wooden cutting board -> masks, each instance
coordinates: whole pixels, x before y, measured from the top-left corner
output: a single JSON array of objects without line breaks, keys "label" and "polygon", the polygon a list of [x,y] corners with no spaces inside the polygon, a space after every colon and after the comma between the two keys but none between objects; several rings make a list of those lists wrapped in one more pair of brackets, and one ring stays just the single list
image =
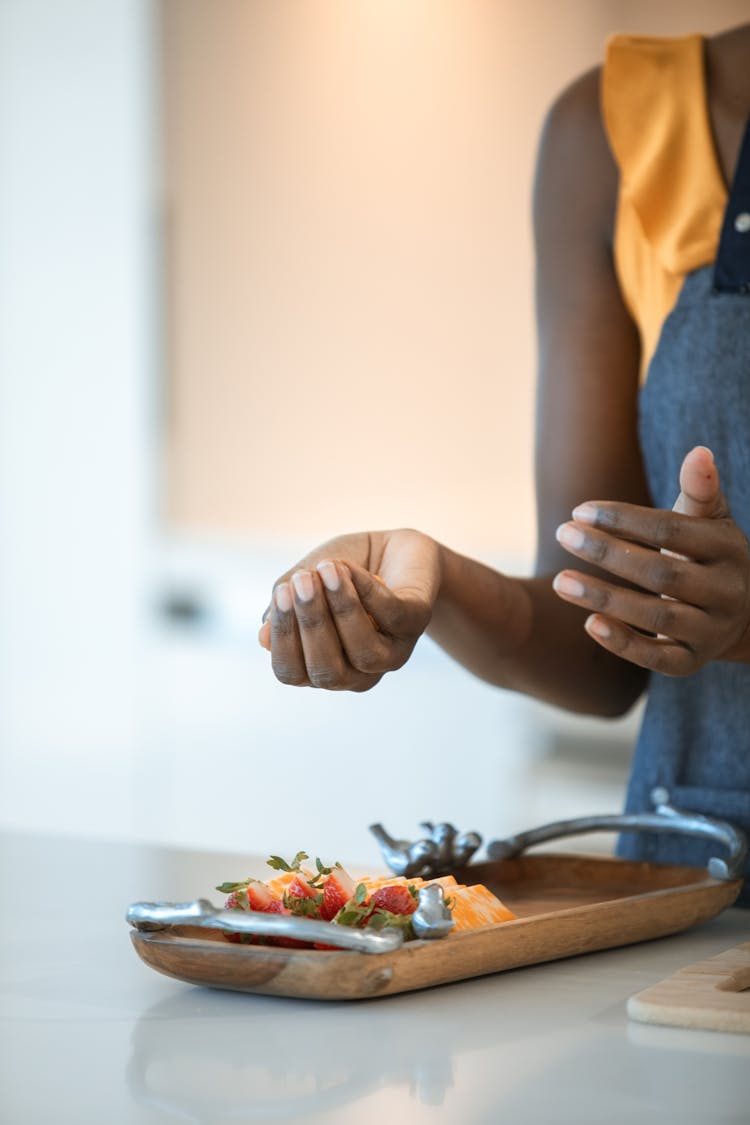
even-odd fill
[{"label": "wooden cutting board", "polygon": [[750,943],[743,943],[712,958],[689,965],[663,981],[631,997],[627,1005],[627,1012],[632,1019],[647,1023],[735,1032],[750,1033]]}]

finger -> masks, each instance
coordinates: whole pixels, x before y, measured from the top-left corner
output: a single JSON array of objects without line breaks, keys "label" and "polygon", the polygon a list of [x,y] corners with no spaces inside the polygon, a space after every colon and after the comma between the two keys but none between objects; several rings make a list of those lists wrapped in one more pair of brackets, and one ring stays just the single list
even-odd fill
[{"label": "finger", "polygon": [[711,598],[711,582],[707,571],[688,561],[623,540],[591,528],[584,529],[573,523],[567,523],[558,528],[556,533],[558,540],[565,549],[578,558],[589,561],[607,572],[644,589],[701,606],[707,597]]},{"label": "finger", "polygon": [[672,640],[661,637],[646,637],[622,623],[610,618],[594,614],[589,617],[585,623],[586,632],[599,645],[614,654],[644,668],[670,676],[686,676],[696,671],[699,664],[692,650]]},{"label": "finger", "polygon": [[722,556],[730,556],[742,550],[742,536],[731,520],[718,517],[700,518],[671,511],[616,502],[596,501],[577,506],[572,512],[574,524],[587,531],[592,528],[609,533],[630,544],[647,545],[656,549],[663,549],[700,562],[713,561]]},{"label": "finger", "polygon": [[271,650],[271,626],[270,622],[267,618],[260,627],[258,634],[258,639],[260,646],[270,652]]},{"label": "finger", "polygon": [[308,678],[313,686],[330,690],[338,690],[349,686],[350,670],[347,665],[336,627],[331,615],[320,577],[314,570],[297,570],[292,576],[290,584],[293,597],[294,611]]},{"label": "finger", "polygon": [[[294,609],[308,680],[312,686],[328,690],[366,691],[381,679],[382,671],[378,666],[371,674],[351,666],[346,658],[337,629],[329,608],[320,577],[316,571],[300,570],[293,573],[290,585],[293,592]],[[370,631],[376,636],[376,632],[370,624]]]},{"label": "finger", "polygon": [[674,511],[693,517],[716,518],[726,518],[729,514],[728,504],[720,488],[719,475],[711,450],[704,446],[697,446],[686,455],[681,466],[679,481],[681,491],[673,507]]},{"label": "finger", "polygon": [[403,585],[394,590],[364,568],[353,564],[348,564],[352,583],[366,611],[371,615],[380,631],[393,638],[414,642],[427,626],[431,615],[429,596],[425,593],[424,584],[419,581],[414,585]]},{"label": "finger", "polygon": [[554,577],[553,588],[562,599],[610,618],[615,618],[630,626],[647,633],[660,634],[691,647],[700,642],[706,633],[707,615],[703,610],[679,601],[654,596],[604,582],[591,575],[565,570]]},{"label": "finger", "polygon": [[351,667],[369,675],[381,675],[402,665],[408,654],[401,656],[399,644],[383,634],[372,615],[366,609],[352,580],[349,564],[334,560],[323,560],[317,568],[324,587],[329,610],[343,651]]},{"label": "finger", "polygon": [[274,590],[270,617],[270,637],[273,672],[282,683],[297,686],[308,686],[309,682],[294,606],[290,583],[280,582]]}]

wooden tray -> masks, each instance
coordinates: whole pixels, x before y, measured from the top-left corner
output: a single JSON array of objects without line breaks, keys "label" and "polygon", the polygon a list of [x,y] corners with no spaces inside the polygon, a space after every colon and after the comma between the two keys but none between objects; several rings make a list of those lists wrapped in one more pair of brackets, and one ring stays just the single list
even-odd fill
[{"label": "wooden tray", "polygon": [[138,956],[153,969],[191,984],[246,992],[302,998],[340,1000],[385,996],[637,942],[675,933],[712,918],[736,899],[742,880],[722,881],[709,876],[704,868],[661,866],[604,857],[549,853],[468,865],[454,874],[460,883],[484,883],[518,915],[516,920],[438,939],[410,942],[392,953],[370,954],[348,951],[302,950],[228,943],[219,932],[182,925],[155,932],[130,931]]}]

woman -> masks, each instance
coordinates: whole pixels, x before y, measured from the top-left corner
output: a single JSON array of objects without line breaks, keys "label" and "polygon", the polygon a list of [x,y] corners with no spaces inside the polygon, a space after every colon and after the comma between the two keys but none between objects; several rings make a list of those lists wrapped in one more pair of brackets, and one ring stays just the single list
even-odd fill
[{"label": "woman", "polygon": [[[621,716],[648,687],[648,702],[629,787],[628,809],[648,809],[651,788],[662,784],[674,803],[750,828],[750,410],[750,137],[741,145],[750,109],[750,29],[749,24],[705,41],[696,35],[672,41],[617,38],[610,43],[605,66],[577,80],[551,108],[541,140],[534,200],[539,360],[537,471],[539,539],[535,577],[511,578],[409,529],[345,535],[315,549],[278,581],[259,639],[271,650],[274,673],[285,683],[363,692],[405,662],[423,631],[480,678],[581,713]],[[621,841],[620,852],[662,862],[705,862],[708,847],[692,838],[630,834]]]}]

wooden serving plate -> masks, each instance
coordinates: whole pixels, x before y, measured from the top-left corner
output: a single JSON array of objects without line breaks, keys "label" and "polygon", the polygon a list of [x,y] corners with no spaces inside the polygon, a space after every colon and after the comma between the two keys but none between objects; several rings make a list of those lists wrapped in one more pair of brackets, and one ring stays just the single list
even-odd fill
[{"label": "wooden serving plate", "polygon": [[472,864],[454,872],[459,883],[484,883],[518,916],[515,920],[437,939],[410,942],[394,952],[378,954],[231,944],[219,932],[185,925],[153,932],[130,931],[138,955],[151,968],[187,983],[237,991],[302,998],[340,1000],[386,996],[673,934],[708,920],[733,903],[740,889],[742,880],[724,881],[713,878],[702,868],[661,866],[606,857],[550,853]]}]

